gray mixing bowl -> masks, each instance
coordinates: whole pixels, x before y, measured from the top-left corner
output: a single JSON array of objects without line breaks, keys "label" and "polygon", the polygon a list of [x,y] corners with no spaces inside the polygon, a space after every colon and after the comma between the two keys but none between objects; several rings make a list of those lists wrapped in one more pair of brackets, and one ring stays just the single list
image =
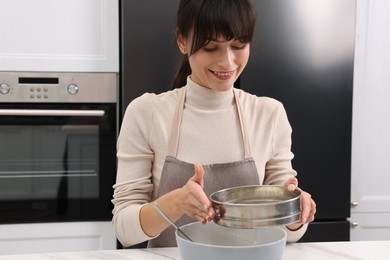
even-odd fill
[{"label": "gray mixing bowl", "polygon": [[194,242],[192,242],[185,238],[181,233],[176,231],[176,236],[177,244],[183,260],[199,260],[203,259],[224,260],[235,260],[239,259],[252,260],[280,260],[283,254],[286,243],[286,232],[282,229],[278,227],[265,227],[254,229],[243,229],[226,227],[210,222],[206,224],[202,224],[199,222],[190,223],[179,228]]}]

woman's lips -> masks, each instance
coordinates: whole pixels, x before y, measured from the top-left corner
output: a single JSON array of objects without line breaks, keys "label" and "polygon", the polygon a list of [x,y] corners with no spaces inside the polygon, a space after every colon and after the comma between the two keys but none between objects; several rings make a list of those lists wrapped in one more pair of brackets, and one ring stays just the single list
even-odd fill
[{"label": "woman's lips", "polygon": [[228,71],[224,72],[218,71],[214,71],[210,70],[215,77],[220,80],[227,80],[231,78],[234,74],[234,71]]}]

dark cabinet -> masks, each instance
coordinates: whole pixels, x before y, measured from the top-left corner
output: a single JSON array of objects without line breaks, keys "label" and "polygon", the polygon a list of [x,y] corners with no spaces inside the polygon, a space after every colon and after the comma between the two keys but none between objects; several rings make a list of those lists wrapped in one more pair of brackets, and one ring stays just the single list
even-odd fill
[{"label": "dark cabinet", "polygon": [[[271,96],[281,101],[285,106],[293,131],[293,151],[295,155],[293,166],[297,171],[301,187],[313,195],[318,207],[316,222],[310,225],[309,229],[303,240],[308,241],[349,240],[349,225],[347,219],[350,215],[351,137],[353,74],[356,0],[289,0],[254,0],[258,18],[248,66],[238,81],[236,86],[259,96]],[[135,0],[121,2],[121,91],[122,113],[130,101],[146,92],[159,93],[168,90],[176,70],[178,54],[177,46],[174,40],[174,26],[179,0]],[[337,229],[341,226],[340,232],[332,232],[325,235],[316,235],[325,226],[324,230]]]}]

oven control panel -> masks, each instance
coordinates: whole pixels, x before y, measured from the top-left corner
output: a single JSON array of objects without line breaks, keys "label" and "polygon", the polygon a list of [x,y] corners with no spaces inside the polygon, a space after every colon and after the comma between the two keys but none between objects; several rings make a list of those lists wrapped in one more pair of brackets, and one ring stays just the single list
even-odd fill
[{"label": "oven control panel", "polygon": [[62,102],[66,103],[71,102],[102,102],[113,103],[117,102],[118,77],[118,73],[47,73],[5,72],[0,72],[0,102],[32,102],[41,103],[50,102],[58,103]]},{"label": "oven control panel", "polygon": [[1,83],[0,86],[0,93],[3,94],[8,94],[10,90],[10,86],[6,83]]}]

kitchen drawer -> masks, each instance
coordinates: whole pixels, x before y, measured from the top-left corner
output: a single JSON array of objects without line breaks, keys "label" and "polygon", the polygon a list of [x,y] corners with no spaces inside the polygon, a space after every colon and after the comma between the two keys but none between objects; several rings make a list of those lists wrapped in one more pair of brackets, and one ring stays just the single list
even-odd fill
[{"label": "kitchen drawer", "polygon": [[382,240],[390,240],[390,213],[352,213],[350,218],[351,226],[351,241]]},{"label": "kitchen drawer", "polygon": [[112,227],[111,221],[105,222],[77,222],[57,223],[23,224],[0,225],[0,255],[56,252],[77,251],[103,250],[110,249],[116,249],[116,239]]}]

